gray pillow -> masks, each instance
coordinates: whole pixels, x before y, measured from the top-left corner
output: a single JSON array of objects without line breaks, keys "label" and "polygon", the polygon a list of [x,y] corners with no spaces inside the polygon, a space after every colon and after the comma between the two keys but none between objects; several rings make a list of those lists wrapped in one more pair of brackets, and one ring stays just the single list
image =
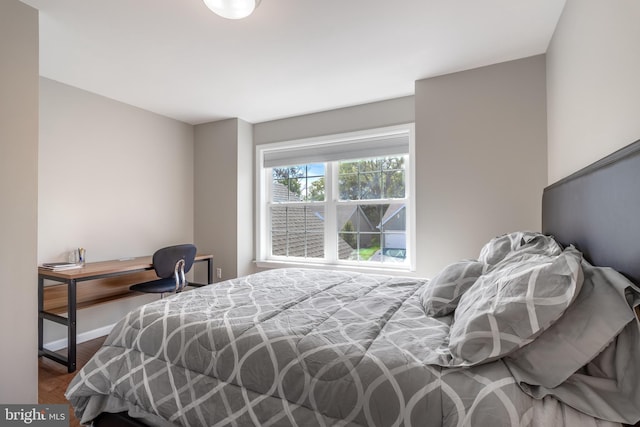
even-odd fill
[{"label": "gray pillow", "polygon": [[582,254],[573,247],[569,247],[555,257],[537,253],[521,254],[517,261],[501,263],[488,273],[480,277],[460,299],[450,331],[449,349],[453,357],[453,364],[457,366],[473,365],[497,359],[527,344],[560,317],[573,300],[579,291],[583,281],[581,265]]},{"label": "gray pillow", "polygon": [[514,256],[521,256],[528,253],[534,253],[552,256],[559,255],[563,250],[553,237],[542,234],[538,232],[519,231],[499,236],[491,240],[480,250],[479,261],[494,266]]},{"label": "gray pillow", "polygon": [[541,385],[547,388],[555,388],[599,354],[620,332],[634,317],[634,313],[625,297],[625,290],[634,286],[623,276],[611,268],[594,267],[583,260],[584,284],[574,303],[566,310],[562,317],[532,342],[512,353],[504,360],[518,382],[522,382],[532,385]]},{"label": "gray pillow", "polygon": [[483,273],[485,269],[485,264],[474,260],[465,260],[448,265],[431,280],[426,284],[421,295],[421,301],[425,311],[428,316],[436,317],[448,315],[455,310],[461,297]]}]

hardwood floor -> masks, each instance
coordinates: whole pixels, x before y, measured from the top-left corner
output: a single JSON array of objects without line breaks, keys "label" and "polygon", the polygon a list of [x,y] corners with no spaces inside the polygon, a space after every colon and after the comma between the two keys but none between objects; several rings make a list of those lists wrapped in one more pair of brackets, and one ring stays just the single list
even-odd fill
[{"label": "hardwood floor", "polygon": [[[53,403],[68,403],[64,396],[67,386],[78,371],[69,374],[66,367],[42,356],[39,360],[38,381],[39,379],[38,396],[38,400],[40,404]],[[77,364],[78,370],[82,368],[95,352],[100,348],[106,337],[101,337],[77,345]],[[79,421],[75,417],[69,404],[70,427],[80,427]]]}]

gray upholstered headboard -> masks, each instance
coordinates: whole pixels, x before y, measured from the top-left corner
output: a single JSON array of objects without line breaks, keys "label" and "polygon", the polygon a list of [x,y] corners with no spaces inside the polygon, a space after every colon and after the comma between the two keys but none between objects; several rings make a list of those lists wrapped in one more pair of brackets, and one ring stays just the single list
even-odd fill
[{"label": "gray upholstered headboard", "polygon": [[542,211],[543,221],[542,232],[555,236],[561,244],[573,244],[582,251],[586,259],[594,265],[613,267],[637,284],[640,284],[640,140],[557,182],[544,189]]}]

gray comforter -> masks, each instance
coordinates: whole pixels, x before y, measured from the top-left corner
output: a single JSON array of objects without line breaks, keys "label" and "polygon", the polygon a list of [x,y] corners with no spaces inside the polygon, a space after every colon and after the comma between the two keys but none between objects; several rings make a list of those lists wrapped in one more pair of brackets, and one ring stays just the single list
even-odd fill
[{"label": "gray comforter", "polygon": [[427,426],[501,426],[530,425],[537,401],[524,391],[502,358],[472,367],[442,367],[450,364],[449,335],[453,316],[427,317],[421,301],[424,280],[343,272],[296,269],[283,269],[264,272],[187,292],[140,307],[118,323],[101,349],[71,382],[66,394],[84,423],[103,411],[126,411],[155,425],[211,426],[216,425],[321,425],[370,426],[414,425]]}]

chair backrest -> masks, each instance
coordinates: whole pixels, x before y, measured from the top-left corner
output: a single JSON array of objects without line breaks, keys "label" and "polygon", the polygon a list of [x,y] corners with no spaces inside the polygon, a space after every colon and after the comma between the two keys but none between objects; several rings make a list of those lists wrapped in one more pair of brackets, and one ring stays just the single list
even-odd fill
[{"label": "chair backrest", "polygon": [[167,247],[157,250],[153,255],[152,260],[153,266],[158,277],[165,278],[173,277],[176,269],[176,265],[180,260],[184,260],[184,272],[187,273],[193,265],[197,249],[193,244],[182,244]]}]

